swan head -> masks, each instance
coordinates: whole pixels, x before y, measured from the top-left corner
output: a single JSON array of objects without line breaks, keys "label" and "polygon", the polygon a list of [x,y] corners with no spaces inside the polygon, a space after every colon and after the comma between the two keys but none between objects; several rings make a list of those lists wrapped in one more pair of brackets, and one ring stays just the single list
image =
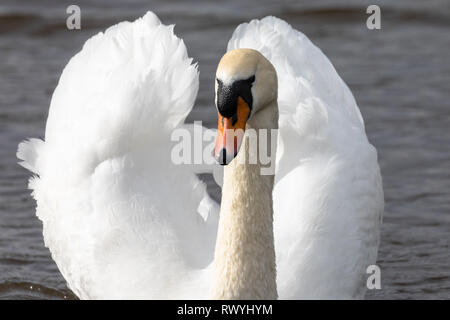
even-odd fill
[{"label": "swan head", "polygon": [[[261,128],[272,129],[262,123],[262,117],[255,117],[262,111],[273,102],[277,100],[277,77],[275,69],[271,63],[258,51],[251,49],[237,49],[227,52],[220,61],[216,72],[215,95],[215,100],[218,113],[218,132],[214,151],[214,155],[219,164],[226,165],[232,161],[239,151],[247,124],[251,124],[252,128]],[[256,121],[261,123],[251,123]]]}]

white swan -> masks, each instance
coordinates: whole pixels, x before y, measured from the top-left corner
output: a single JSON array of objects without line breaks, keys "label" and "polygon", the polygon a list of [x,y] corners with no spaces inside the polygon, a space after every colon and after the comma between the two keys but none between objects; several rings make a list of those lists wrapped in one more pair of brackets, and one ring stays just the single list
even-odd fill
[{"label": "white swan", "polygon": [[[64,70],[52,98],[44,140],[31,139],[20,144],[18,154],[22,165],[34,173],[29,185],[37,202],[37,216],[42,220],[45,243],[71,289],[81,298],[183,298],[187,299],[208,298],[363,298],[365,290],[368,266],[375,263],[384,201],[376,151],[367,139],[362,118],[352,94],[323,53],[302,34],[280,19],[269,17],[240,25],[234,33],[218,69],[217,79],[230,89],[233,82],[251,78],[244,88],[230,93],[240,98],[239,102],[228,97],[216,86],[220,116],[228,117],[237,110],[252,109],[246,127],[267,128],[279,126],[276,178],[255,173],[259,165],[238,165],[236,159],[225,167],[220,220],[218,205],[208,197],[205,186],[196,176],[194,166],[174,165],[170,157],[173,144],[169,138],[173,129],[184,126],[184,119],[191,109],[198,89],[198,73],[182,41],[173,34],[173,28],[162,25],[156,16],[150,12],[133,23],[123,22],[89,39],[81,51],[72,58]],[[248,152],[248,139],[244,138],[237,158]],[[247,47],[256,50],[232,50]]]}]

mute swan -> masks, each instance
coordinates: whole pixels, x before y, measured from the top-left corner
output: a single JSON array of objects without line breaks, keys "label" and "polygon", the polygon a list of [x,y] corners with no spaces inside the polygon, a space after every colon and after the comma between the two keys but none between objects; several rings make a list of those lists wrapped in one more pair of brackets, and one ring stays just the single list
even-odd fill
[{"label": "mute swan", "polygon": [[[363,120],[352,94],[323,53],[302,34],[280,19],[269,17],[242,24],[235,30],[217,70],[216,103],[223,126],[219,131],[215,154],[224,167],[214,166],[215,177],[220,175],[218,168],[224,168],[221,208],[207,195],[205,185],[197,178],[195,166],[175,165],[171,160],[171,132],[178,128],[193,128],[183,122],[192,108],[198,89],[198,70],[188,57],[184,43],[173,34],[173,27],[163,25],[152,12],[133,22],[122,22],[91,38],[66,66],[52,97],[44,140],[32,139],[20,143],[17,155],[21,164],[34,174],[28,185],[37,203],[36,214],[42,220],[45,243],[71,289],[80,298],[182,299],[229,298],[295,299],[304,298],[363,298],[366,284],[366,268],[376,262],[380,226],[384,203],[382,186],[375,148],[367,140]],[[279,128],[275,176],[258,174],[258,165],[238,164],[237,160],[248,152],[247,133],[239,139],[242,145],[234,160],[232,150],[222,141],[224,129],[237,126],[245,128]]]}]

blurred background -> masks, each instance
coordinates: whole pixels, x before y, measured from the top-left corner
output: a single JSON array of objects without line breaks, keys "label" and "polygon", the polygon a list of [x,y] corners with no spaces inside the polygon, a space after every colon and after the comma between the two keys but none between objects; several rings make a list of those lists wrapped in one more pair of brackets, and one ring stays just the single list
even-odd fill
[{"label": "blurred background", "polygon": [[[41,222],[35,217],[35,203],[26,187],[29,172],[18,166],[15,155],[18,142],[28,137],[43,137],[50,99],[64,66],[89,37],[120,21],[137,19],[148,10],[154,11],[165,24],[176,24],[175,33],[185,41],[189,53],[200,65],[200,88],[195,107],[188,120],[202,120],[207,127],[216,126],[216,112],[214,108],[214,75],[217,64],[235,27],[240,23],[270,15],[278,16],[304,33],[324,51],[353,92],[363,115],[369,140],[377,147],[384,184],[386,205],[378,261],[381,271],[382,290],[367,290],[367,299],[450,299],[450,65],[448,61],[450,49],[450,4],[449,0],[345,1],[320,1],[294,0],[290,1],[246,0],[217,1],[171,0],[148,1],[88,0],[1,0],[0,5],[0,299],[76,299],[67,287],[43,242]],[[381,7],[381,30],[368,30],[366,26],[366,7],[374,3]],[[66,25],[66,7],[76,3],[81,9],[81,30],[67,30]],[[210,178],[205,177],[210,192],[217,200],[219,191]]]}]

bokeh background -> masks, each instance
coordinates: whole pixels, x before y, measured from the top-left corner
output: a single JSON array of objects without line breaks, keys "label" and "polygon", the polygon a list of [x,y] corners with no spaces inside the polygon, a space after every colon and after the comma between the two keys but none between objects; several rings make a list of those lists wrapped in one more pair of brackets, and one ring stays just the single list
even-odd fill
[{"label": "bokeh background", "polygon": [[[184,39],[190,55],[200,64],[200,91],[189,121],[202,120],[206,126],[214,127],[216,120],[213,85],[215,68],[235,27],[240,23],[271,14],[282,18],[304,33],[324,51],[353,92],[365,120],[368,137],[378,150],[384,185],[386,205],[378,263],[381,268],[382,289],[368,291],[367,299],[435,299],[450,298],[450,73],[450,4],[449,0],[343,1],[317,1],[299,0],[285,1],[251,0],[212,1],[176,0],[165,1],[71,0],[1,0],[0,5],[0,299],[76,299],[67,287],[43,242],[41,222],[36,218],[34,211],[35,204],[26,188],[28,173],[18,165],[15,156],[17,144],[26,137],[43,137],[50,99],[63,67],[89,37],[120,21],[134,20],[149,10],[154,11],[165,24],[176,24],[175,33]],[[66,7],[74,3],[81,7],[82,29],[70,31],[66,29]],[[366,25],[368,4],[378,4],[381,8],[382,30],[367,30]],[[219,191],[209,177],[204,177],[213,196],[218,199]]]}]

